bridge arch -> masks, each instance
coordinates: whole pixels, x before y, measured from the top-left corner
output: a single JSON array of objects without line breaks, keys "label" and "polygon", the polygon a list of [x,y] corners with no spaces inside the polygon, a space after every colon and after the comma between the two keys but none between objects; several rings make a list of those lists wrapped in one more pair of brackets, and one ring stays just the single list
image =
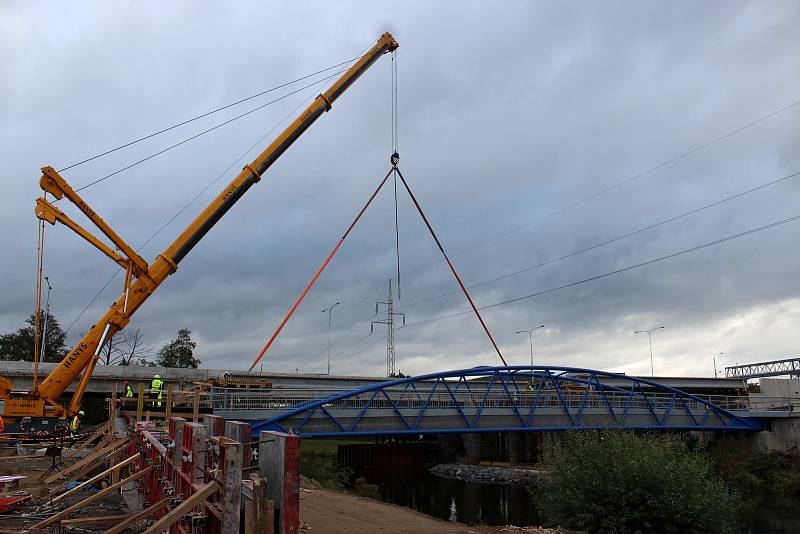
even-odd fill
[{"label": "bridge arch", "polygon": [[552,366],[482,366],[390,380],[316,398],[281,398],[278,389],[267,402],[268,418],[253,422],[253,430],[274,430],[312,437],[390,435],[437,433],[552,431],[579,429],[625,429],[757,431],[764,427],[756,420],[736,414],[736,399],[695,395],[648,379],[584,368]]}]

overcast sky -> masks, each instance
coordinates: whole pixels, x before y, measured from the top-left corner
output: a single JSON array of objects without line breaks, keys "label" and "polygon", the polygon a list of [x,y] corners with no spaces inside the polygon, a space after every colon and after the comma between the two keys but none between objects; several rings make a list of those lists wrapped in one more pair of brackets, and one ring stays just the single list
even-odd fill
[{"label": "overcast sky", "polygon": [[[800,2],[370,2],[231,2],[107,3],[3,2],[0,6],[0,177],[3,187],[0,215],[0,333],[17,330],[34,307],[37,221],[33,212],[41,166],[61,168],[174,123],[357,56],[387,30],[397,37],[400,166],[467,285],[473,285],[567,255],[800,171],[800,104],[800,48]],[[192,330],[203,367],[246,369],[389,166],[391,148],[390,57],[381,58],[266,174],[201,242],[131,320],[156,348],[185,326]],[[800,307],[799,220],[747,236],[604,278],[484,310],[484,317],[509,363],[529,362],[528,337],[514,332],[544,324],[533,340],[537,363],[650,374],[648,339],[634,330],[666,326],[652,335],[656,375],[711,376],[713,353],[725,352],[718,366],[796,356]],[[244,152],[328,83],[301,91],[81,192],[87,200],[133,247],[138,247],[208,185],[214,183],[141,250],[150,262],[278,131]],[[393,189],[381,193],[264,359],[263,370],[324,372],[328,339],[326,307],[340,301],[333,314],[332,374],[385,374],[386,336],[379,327],[369,336],[376,300],[386,299],[387,280],[396,275]],[[641,263],[800,214],[798,176],[607,245],[472,289],[477,306],[487,306]],[[410,375],[500,362],[473,314],[434,320],[469,310],[459,289],[406,195],[398,191],[402,299],[394,298],[408,325],[396,331],[397,368]],[[119,275],[82,315],[83,309],[115,272],[115,265],[63,226],[47,227],[45,269],[53,286],[52,309],[75,343],[115,299],[123,281]],[[317,75],[63,173],[71,185],[81,186],[220,122],[318,80]],[[60,205],[82,223],[75,206]]]}]

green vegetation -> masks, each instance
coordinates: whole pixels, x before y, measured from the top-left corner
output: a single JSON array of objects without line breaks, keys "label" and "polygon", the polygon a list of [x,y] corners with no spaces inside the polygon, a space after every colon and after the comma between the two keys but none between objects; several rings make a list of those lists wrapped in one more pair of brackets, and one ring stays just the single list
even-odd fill
[{"label": "green vegetation", "polygon": [[316,440],[302,439],[301,444],[301,452],[300,471],[301,475],[315,480],[324,487],[334,489],[343,489],[349,484],[349,473],[338,464],[338,445],[344,442],[337,440]]},{"label": "green vegetation", "polygon": [[679,436],[645,434],[617,431],[570,433],[552,455],[552,473],[540,495],[540,509],[548,524],[596,533],[718,533],[734,531],[736,525],[738,498],[717,474],[716,466],[709,455],[693,449]]},{"label": "green vegetation", "polygon": [[[27,326],[19,329],[15,332],[0,335],[0,360],[17,361],[33,361],[34,353],[35,323],[35,314],[31,314],[26,320]],[[55,316],[48,314],[46,318],[46,328],[43,361],[48,362],[60,362],[67,353],[66,336]]]},{"label": "green vegetation", "polygon": [[747,443],[731,438],[715,442],[710,451],[719,464],[719,469],[724,478],[730,482],[731,486],[739,492],[747,503],[754,507],[781,508],[792,508],[800,511],[800,456],[797,452],[789,453],[770,452],[766,453],[753,453]]},{"label": "green vegetation", "polygon": [[193,356],[193,352],[197,345],[191,338],[191,330],[184,328],[178,331],[177,338],[163,345],[158,351],[156,364],[163,367],[184,368],[198,368],[201,361]]}]

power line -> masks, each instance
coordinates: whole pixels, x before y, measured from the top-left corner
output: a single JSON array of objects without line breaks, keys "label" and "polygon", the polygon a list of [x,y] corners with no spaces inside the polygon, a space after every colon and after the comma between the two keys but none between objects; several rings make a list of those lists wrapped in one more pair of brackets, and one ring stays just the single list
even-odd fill
[{"label": "power line", "polygon": [[342,73],[347,69],[343,69],[334,73],[311,84],[306,85],[300,88],[259,106],[258,106],[189,137],[134,162],[76,189],[77,192],[81,191],[106,180],[120,173],[160,155],[219,128],[255,112],[315,85],[330,79]]},{"label": "power line", "polygon": [[[698,145],[691,149],[666,161],[630,177],[608,188],[549,213],[483,241],[454,252],[453,257],[475,249],[512,234],[548,218],[564,212],[603,194],[685,158],[776,116],[800,105],[800,99],[726,133],[705,143]],[[436,260],[405,271],[406,276],[437,264],[443,260]],[[362,301],[367,300],[379,291],[376,287],[371,294],[363,298]],[[425,300],[425,301],[443,297],[455,292]],[[407,305],[402,308],[411,307]]]},{"label": "power line", "polygon": [[[611,191],[690,156],[741,132],[800,105],[800,99],[792,103],[722,135],[667,160],[646,170],[629,177],[615,184],[534,219],[488,239],[454,252],[453,256],[460,255],[517,232],[532,225],[569,210]],[[440,263],[443,260],[437,260],[421,265],[406,272],[406,275]]]},{"label": "power line", "polygon": [[[656,258],[572,282],[537,292],[479,307],[480,310],[489,309],[517,302],[575,286],[645,266],[700,250],[762,231],[795,221],[800,219],[800,214],[736,234],[672,253]],[[407,328],[470,314],[473,311],[469,310],[412,323],[406,325]]]},{"label": "power line", "polygon": [[[204,187],[166,222],[136,249],[138,252],[149,243],[166,228],[198,199],[214,184],[224,176],[251,151],[264,141],[264,139],[272,133],[290,118],[293,114],[313,97],[313,91],[311,96],[302,101],[295,107],[254,143],[224,170],[220,173]],[[65,330],[65,335],[86,312],[91,305],[95,302],[121,271],[122,269],[118,268],[104,285],[90,300]],[[320,84],[326,80],[317,81],[316,84]]]},{"label": "power line", "polygon": [[358,56],[353,58],[295,79],[225,105],[164,128],[143,136],[136,139],[59,169],[59,172],[62,172],[128,147],[161,134],[224,110],[266,94],[320,74],[347,64],[359,59],[363,56]]},{"label": "power line", "polygon": [[[502,280],[549,265],[592,250],[602,247],[655,228],[681,219],[746,195],[785,181],[800,175],[800,171],[765,183],[681,214],[660,221],[638,229],[572,252],[528,267],[470,285],[467,288],[471,289]],[[400,307],[400,309],[404,309],[452,295],[460,293],[457,289],[442,294],[426,298]]]}]

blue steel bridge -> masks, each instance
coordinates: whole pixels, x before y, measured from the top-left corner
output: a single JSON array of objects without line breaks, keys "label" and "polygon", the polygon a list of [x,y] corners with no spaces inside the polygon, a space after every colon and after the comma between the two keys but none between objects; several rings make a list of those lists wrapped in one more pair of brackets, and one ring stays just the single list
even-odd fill
[{"label": "blue steel bridge", "polygon": [[764,429],[763,418],[788,416],[788,399],[740,396],[695,395],[643,378],[582,368],[511,366],[462,369],[387,381],[347,390],[216,390],[212,396],[214,413],[228,418],[251,421],[254,431],[274,430],[312,437],[391,435],[438,433],[557,431],[577,429],[631,429],[721,431],[756,431]]}]

